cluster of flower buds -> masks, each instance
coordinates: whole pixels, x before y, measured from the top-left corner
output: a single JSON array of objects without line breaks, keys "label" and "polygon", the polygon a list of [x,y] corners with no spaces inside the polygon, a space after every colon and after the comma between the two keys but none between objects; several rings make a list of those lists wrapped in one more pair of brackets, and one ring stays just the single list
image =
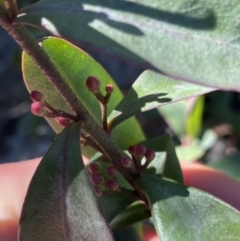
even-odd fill
[{"label": "cluster of flower buds", "polygon": [[[131,157],[125,156],[121,158],[121,165],[127,168],[131,168],[136,171],[138,172],[147,167],[150,162],[155,158],[155,152],[151,149],[147,149],[144,145],[141,144],[137,145],[133,145],[129,146],[128,151],[130,153]],[[145,156],[145,162],[146,163],[142,164],[142,160]]]},{"label": "cluster of flower buds", "polygon": [[114,89],[113,85],[109,84],[105,86],[106,95],[104,96],[101,92],[101,83],[98,78],[97,78],[94,76],[89,76],[86,81],[86,86],[90,92],[92,92],[101,104],[107,104]]},{"label": "cluster of flower buds", "polygon": [[116,179],[117,169],[113,166],[108,166],[106,170],[106,175],[104,175],[101,171],[99,165],[95,162],[93,162],[88,165],[88,169],[90,173],[90,178],[93,185],[96,193],[98,196],[102,195],[103,192],[108,191],[115,191],[119,190],[119,186],[117,181]]},{"label": "cluster of flower buds", "polygon": [[65,127],[73,120],[75,119],[75,116],[73,116],[69,114],[62,111],[58,110],[53,107],[45,100],[43,94],[40,92],[35,90],[31,92],[30,96],[33,102],[31,105],[31,111],[34,115],[46,117],[53,118],[58,122],[60,126]]}]

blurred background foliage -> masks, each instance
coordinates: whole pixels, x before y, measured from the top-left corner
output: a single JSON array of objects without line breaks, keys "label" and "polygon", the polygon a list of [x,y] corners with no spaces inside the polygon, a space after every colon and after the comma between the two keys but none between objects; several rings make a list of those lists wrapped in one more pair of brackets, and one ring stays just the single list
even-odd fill
[{"label": "blurred background foliage", "polygon": [[[176,145],[178,157],[182,161],[199,161],[222,171],[240,181],[240,102],[240,94],[232,92],[215,91],[204,96],[170,104],[143,114],[139,115],[138,118],[145,132],[147,137],[155,137],[168,132],[172,134]],[[0,151],[0,163],[24,160],[44,155],[47,150],[54,139],[54,133],[43,118],[36,117],[30,113],[29,109],[31,101],[22,79],[21,68],[21,50],[14,41],[1,27],[0,30],[0,79],[1,83],[0,94],[0,136],[1,140]],[[127,61],[122,60],[97,52],[86,49],[85,50],[102,64],[118,84],[125,93],[133,82],[141,74],[142,69]],[[50,34],[39,30],[28,28],[37,39],[39,39]],[[34,0],[23,0],[18,2],[20,8],[35,2]]]}]

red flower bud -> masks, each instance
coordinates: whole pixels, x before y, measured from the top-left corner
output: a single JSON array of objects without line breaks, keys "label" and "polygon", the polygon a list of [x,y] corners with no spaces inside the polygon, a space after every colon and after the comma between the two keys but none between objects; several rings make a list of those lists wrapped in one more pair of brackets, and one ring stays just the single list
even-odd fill
[{"label": "red flower bud", "polygon": [[135,145],[134,155],[138,157],[143,157],[145,155],[146,151],[146,147],[144,145],[140,144],[136,146]]},{"label": "red flower bud", "polygon": [[97,78],[93,76],[89,76],[86,81],[86,85],[89,91],[95,93],[99,92],[100,91],[100,87],[101,83],[100,82]]},{"label": "red flower bud", "polygon": [[128,152],[133,155],[135,151],[135,146],[134,145],[130,145],[128,148]]},{"label": "red flower bud", "polygon": [[92,173],[91,178],[91,183],[92,181],[93,185],[98,186],[102,184],[104,180],[103,176],[99,173]]},{"label": "red flower bud", "polygon": [[113,92],[114,88],[114,86],[109,84],[109,86],[108,84],[105,88],[105,91],[110,94],[111,93]]},{"label": "red flower bud", "polygon": [[37,102],[41,102],[43,98],[43,94],[40,92],[35,90],[31,92],[30,96],[32,100],[32,101]]},{"label": "red flower bud", "polygon": [[99,171],[99,165],[96,163],[90,163],[88,166],[88,170],[92,173],[98,173]]},{"label": "red flower bud", "polygon": [[131,159],[128,157],[122,157],[121,160],[122,167],[123,166],[127,168],[131,167],[132,163],[132,159]]},{"label": "red flower bud", "polygon": [[117,170],[114,166],[110,166],[107,168],[107,172],[109,176],[115,176],[117,172]]},{"label": "red flower bud", "polygon": [[107,184],[108,188],[112,191],[116,191],[119,187],[119,186],[116,180],[108,180]]},{"label": "red flower bud", "polygon": [[60,126],[65,127],[69,124],[70,124],[71,120],[64,117],[61,117],[59,116],[54,119],[58,122],[58,123]]},{"label": "red flower bud", "polygon": [[31,112],[35,115],[40,116],[44,116],[46,112],[46,109],[44,104],[40,102],[35,102],[31,104]]},{"label": "red flower bud", "polygon": [[152,161],[155,157],[155,152],[151,149],[150,149],[146,151],[145,156],[147,161]]}]

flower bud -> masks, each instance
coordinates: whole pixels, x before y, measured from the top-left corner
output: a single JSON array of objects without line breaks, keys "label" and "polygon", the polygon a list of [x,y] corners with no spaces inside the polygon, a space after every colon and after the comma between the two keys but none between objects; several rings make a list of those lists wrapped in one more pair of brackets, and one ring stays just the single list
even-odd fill
[{"label": "flower bud", "polygon": [[132,163],[132,159],[131,159],[128,157],[122,157],[121,160],[122,167],[123,166],[127,168],[131,167]]},{"label": "flower bud", "polygon": [[140,144],[135,146],[134,155],[138,157],[143,157],[145,155],[146,151],[146,147],[144,145]]},{"label": "flower bud", "polygon": [[146,159],[148,162],[152,161],[155,157],[155,153],[152,149],[148,149],[145,154]]},{"label": "flower bud", "polygon": [[108,175],[113,177],[114,176],[116,175],[117,171],[117,169],[113,166],[109,166],[107,169],[107,173]]},{"label": "flower bud", "polygon": [[108,188],[112,191],[116,191],[119,187],[119,186],[116,180],[108,180],[107,184]]},{"label": "flower bud", "polygon": [[58,123],[60,126],[65,127],[69,124],[70,124],[71,120],[67,118],[58,116],[58,117],[55,118],[55,119]]},{"label": "flower bud", "polygon": [[92,173],[91,176],[91,182],[92,182],[94,186],[98,186],[102,184],[104,181],[104,180],[103,176],[99,173]]},{"label": "flower bud", "polygon": [[43,94],[40,92],[35,90],[31,92],[30,96],[32,100],[32,101],[37,102],[41,102],[43,99]]},{"label": "flower bud", "polygon": [[99,165],[96,163],[90,163],[88,166],[88,170],[92,173],[98,173],[100,169],[99,170]]},{"label": "flower bud", "polygon": [[114,86],[109,84],[107,86],[106,84],[105,91],[110,94],[113,92],[114,88]]},{"label": "flower bud", "polygon": [[128,148],[128,152],[133,155],[135,151],[135,146],[134,145],[130,145]]},{"label": "flower bud", "polygon": [[35,115],[40,116],[44,116],[46,112],[46,109],[44,104],[40,102],[35,102],[31,104],[31,112]]},{"label": "flower bud", "polygon": [[86,81],[86,85],[89,91],[93,93],[96,93],[100,91],[100,87],[101,83],[100,82],[97,78],[93,76],[89,76]]}]

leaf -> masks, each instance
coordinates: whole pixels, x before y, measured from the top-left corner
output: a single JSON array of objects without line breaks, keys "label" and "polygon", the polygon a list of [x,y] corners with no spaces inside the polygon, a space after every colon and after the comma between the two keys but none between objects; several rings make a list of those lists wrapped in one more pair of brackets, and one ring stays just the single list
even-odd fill
[{"label": "leaf", "polygon": [[135,115],[158,107],[164,105],[194,96],[202,94],[208,92],[213,91],[213,89],[184,82],[181,82],[164,76],[158,73],[153,71],[148,70],[141,74],[138,78],[134,83],[131,88],[126,95],[110,114],[108,118],[109,124],[110,122],[113,127],[130,117]]},{"label": "leaf", "polygon": [[157,110],[159,112],[166,122],[171,129],[172,132],[177,135],[178,138],[181,139],[185,136],[185,116],[186,100],[183,100],[178,102],[172,103],[169,105],[160,106]]},{"label": "leaf", "polygon": [[204,96],[199,96],[201,97],[196,97],[189,100],[188,103],[187,108],[186,127],[186,132],[188,136],[194,139],[195,138],[197,138],[200,133],[202,126],[202,122],[204,106]]},{"label": "leaf", "polygon": [[143,146],[144,145],[148,148],[152,148],[160,152],[156,152],[156,156],[154,160],[150,162],[150,163],[147,168],[147,169],[143,171],[146,173],[163,176],[163,177],[174,180],[180,183],[183,183],[183,177],[180,165],[175,151],[175,147],[170,135],[169,134],[147,140],[142,142]]},{"label": "leaf", "polygon": [[[94,95],[90,93],[85,85],[86,79],[90,76],[96,76],[101,82],[101,86],[103,94],[106,85],[111,83],[114,87],[114,93],[108,105],[108,110],[111,111],[115,107],[122,97],[122,94],[118,87],[101,65],[99,64],[85,52],[77,47],[62,39],[51,37],[42,41],[42,46],[49,56],[52,61],[58,69],[75,94],[79,98],[86,108],[100,124],[101,122],[101,117],[99,104]],[[36,66],[28,55],[24,52],[22,57],[23,61],[22,67],[24,80],[29,92],[36,90],[43,92],[45,98],[54,108],[63,110],[67,112],[71,112],[66,103],[44,75],[41,73],[40,69]],[[121,148],[126,149],[131,144],[144,139],[143,133],[136,119],[132,118],[132,119],[124,123],[113,131],[113,135],[116,141],[120,146]],[[48,119],[47,119],[56,132],[60,132],[62,129],[54,119]]]},{"label": "leaf", "polygon": [[105,194],[104,194],[99,197],[99,201],[106,218],[108,222],[113,221],[111,220],[122,211],[125,209],[136,200],[130,195],[126,193],[112,192],[113,193]]},{"label": "leaf", "polygon": [[179,184],[163,180],[155,176],[149,175],[145,175],[135,182],[143,192],[144,192],[148,199],[151,206],[151,211],[155,228],[162,241],[180,241],[193,240],[197,241],[208,240],[230,240],[239,240],[240,234],[240,212],[222,201],[214,197],[209,194],[193,188],[184,186]]},{"label": "leaf", "polygon": [[143,231],[142,224],[143,223],[136,223],[136,224],[119,229],[113,229],[113,233],[114,235],[115,241],[142,241],[143,239],[143,234],[142,229]]},{"label": "leaf", "polygon": [[40,163],[31,181],[24,203],[20,221],[20,241],[40,241],[44,240],[63,241],[83,241],[113,240],[112,235],[99,207],[97,199],[82,160],[80,151],[79,134],[80,130],[79,123],[74,123],[65,128],[54,143]]},{"label": "leaf", "polygon": [[72,0],[70,4],[68,0],[42,0],[35,4],[20,10],[18,17],[15,19],[15,23],[22,23],[46,29],[52,34],[64,37],[76,43],[81,43],[99,49],[109,54],[120,56],[136,63],[143,68],[157,69],[176,78],[218,88],[239,91],[240,62],[239,39],[239,24],[238,20],[240,9],[240,2],[236,0],[230,2],[210,0],[161,0],[146,0],[124,1],[93,0],[89,1],[79,0]]},{"label": "leaf", "polygon": [[120,228],[125,227],[144,220],[144,219],[149,218],[151,214],[150,214],[149,210],[147,210],[145,203],[135,202],[120,213],[111,221],[110,226],[112,228]]}]

